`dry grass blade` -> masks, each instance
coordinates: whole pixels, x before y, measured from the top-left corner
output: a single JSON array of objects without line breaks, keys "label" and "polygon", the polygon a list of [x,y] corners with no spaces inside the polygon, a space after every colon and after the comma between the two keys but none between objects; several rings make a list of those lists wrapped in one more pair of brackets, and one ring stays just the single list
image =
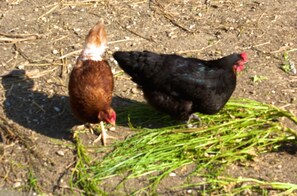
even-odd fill
[{"label": "dry grass blade", "polygon": [[8,38],[25,38],[23,39],[28,38],[34,37],[36,39],[40,38],[43,36],[39,34],[8,34],[0,32],[0,35]]},{"label": "dry grass blade", "polygon": [[7,73],[0,75],[0,77],[10,77],[27,78],[32,78],[30,79],[38,78],[42,77],[56,70],[57,69],[55,66],[54,68],[47,70],[41,71],[37,69],[29,70],[21,70],[23,69],[18,70],[14,70],[10,71]]},{"label": "dry grass blade", "polygon": [[174,25],[180,28],[185,31],[190,33],[194,33],[195,32],[187,28],[183,25],[178,22],[172,14],[167,11],[166,10],[162,4],[161,4],[156,0],[151,1],[156,5],[156,10],[160,11],[163,16],[167,19]]},{"label": "dry grass blade", "polygon": [[[77,50],[76,50],[68,53],[59,57],[58,59],[60,60],[71,56],[77,55],[83,50],[81,49]],[[108,45],[110,45],[123,42],[133,41],[136,39],[123,39],[119,40],[111,41],[107,42]],[[143,38],[146,39],[148,38]]]},{"label": "dry grass blade", "polygon": [[177,52],[177,54],[181,54],[194,53],[200,52],[204,50],[214,46],[220,42],[220,40],[216,41],[216,42],[212,44],[207,46],[200,49],[194,50],[189,50],[181,51]]},{"label": "dry grass blade", "polygon": [[53,6],[52,4],[53,7],[45,13],[43,14],[39,17],[38,16],[38,20],[39,20],[52,12],[58,8],[61,4],[57,3],[56,2]]},{"label": "dry grass blade", "polygon": [[0,38],[0,42],[8,42],[15,43],[25,41],[40,39],[43,36],[39,34],[9,34],[0,32],[0,36],[3,36],[1,37]]},{"label": "dry grass blade", "polygon": [[27,37],[23,38],[16,38],[4,37],[0,37],[0,42],[6,42],[15,43],[24,41],[35,40],[39,38],[37,35],[28,35]]}]

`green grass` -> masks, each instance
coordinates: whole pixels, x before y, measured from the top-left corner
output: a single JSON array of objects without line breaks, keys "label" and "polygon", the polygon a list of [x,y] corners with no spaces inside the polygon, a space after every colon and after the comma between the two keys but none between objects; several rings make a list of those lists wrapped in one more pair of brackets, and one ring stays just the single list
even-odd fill
[{"label": "green grass", "polygon": [[[178,124],[169,117],[161,114],[148,106],[139,104],[118,112],[119,122],[123,125],[126,123],[132,129],[136,131],[134,135],[128,138],[124,141],[117,142],[114,146],[114,150],[110,153],[102,160],[90,162],[77,137],[77,147],[78,159],[75,171],[74,185],[76,185],[83,189],[87,194],[97,193],[104,194],[98,188],[103,180],[118,175],[127,175],[123,181],[142,176],[147,176],[150,180],[150,184],[142,189],[152,192],[155,192],[161,180],[173,171],[194,163],[197,166],[190,176],[199,176],[204,179],[202,191],[207,194],[214,193],[226,193],[225,189],[226,183],[228,184],[231,178],[222,178],[221,175],[225,168],[232,163],[250,160],[255,156],[263,152],[275,151],[284,142],[295,142],[297,132],[281,124],[278,119],[281,117],[287,118],[297,124],[297,118],[287,111],[277,108],[273,106],[246,99],[240,100],[230,100],[222,111],[215,115],[199,115],[202,121],[202,125],[197,128],[188,129],[184,124]],[[273,189],[286,191],[292,188],[295,190],[297,185],[280,186],[274,187],[279,182],[261,182],[253,179],[253,184],[240,189],[239,191],[254,190],[259,187],[264,190],[267,184]],[[235,187],[228,191],[228,193],[236,193],[239,189]],[[159,128],[146,128],[147,126],[157,124]],[[239,184],[243,183],[237,179],[235,182]],[[162,127],[162,121],[167,127]],[[186,184],[182,186],[191,186]]]},{"label": "green grass", "polygon": [[297,49],[290,49],[292,50],[285,51],[283,55],[283,65],[282,63],[281,68],[284,72],[289,73],[296,74],[296,68],[294,62],[292,61],[291,60],[289,56],[289,53],[294,51]]},{"label": "green grass", "polygon": [[38,184],[38,180],[33,170],[31,169],[29,169],[28,175],[28,179],[26,188],[28,192],[35,191],[37,193],[41,193],[41,190]]},{"label": "green grass", "polygon": [[255,75],[251,77],[252,82],[257,83],[263,82],[264,81],[268,79],[266,76],[261,76]]}]

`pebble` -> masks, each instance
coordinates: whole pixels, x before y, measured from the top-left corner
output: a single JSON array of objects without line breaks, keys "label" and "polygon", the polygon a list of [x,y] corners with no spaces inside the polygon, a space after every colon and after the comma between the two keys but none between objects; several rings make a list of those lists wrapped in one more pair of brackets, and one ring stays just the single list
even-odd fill
[{"label": "pebble", "polygon": [[65,155],[63,151],[60,150],[56,152],[57,154],[58,155],[62,157]]},{"label": "pebble", "polygon": [[188,192],[186,193],[191,194],[192,192],[192,190],[190,189],[186,191]]},{"label": "pebble", "polygon": [[177,176],[176,173],[171,172],[169,175],[170,177],[174,177]]},{"label": "pebble", "polygon": [[189,123],[185,126],[188,128],[193,128],[194,127],[193,124]]},{"label": "pebble", "polygon": [[131,91],[134,95],[135,94],[139,93],[139,90],[135,87],[131,89]]},{"label": "pebble", "polygon": [[20,69],[24,69],[26,67],[23,65],[18,65],[17,68]]},{"label": "pebble", "polygon": [[41,19],[43,22],[47,22],[47,18],[46,17],[42,17]]},{"label": "pebble", "polygon": [[82,30],[79,28],[74,28],[72,29],[76,32],[80,32]]},{"label": "pebble", "polygon": [[56,107],[53,107],[56,112],[60,112],[62,110],[60,108],[55,106]]},{"label": "pebble", "polygon": [[109,130],[111,131],[115,131],[116,130],[115,127],[110,127]]},{"label": "pebble", "polygon": [[55,49],[51,52],[54,54],[58,54],[58,50]]},{"label": "pebble", "polygon": [[13,188],[19,188],[21,186],[21,182],[16,182],[13,184]]}]

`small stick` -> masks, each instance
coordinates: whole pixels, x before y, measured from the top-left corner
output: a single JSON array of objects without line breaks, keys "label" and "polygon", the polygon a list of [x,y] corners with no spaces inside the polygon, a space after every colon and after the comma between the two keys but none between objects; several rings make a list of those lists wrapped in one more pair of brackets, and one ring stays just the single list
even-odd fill
[{"label": "small stick", "polygon": [[243,48],[244,50],[258,47],[272,43],[269,41],[255,45]]},{"label": "small stick", "polygon": [[[79,54],[82,50],[83,49],[78,49],[80,50],[76,50],[71,52],[59,57],[58,59],[60,60],[73,55]],[[108,42],[107,44],[113,44],[123,42],[136,40],[134,39],[123,39],[121,40],[117,40]]]},{"label": "small stick", "polygon": [[78,54],[83,50],[81,49],[77,50],[71,52],[59,57],[58,59],[60,60],[73,55]]},{"label": "small stick", "polygon": [[215,45],[221,41],[219,39],[218,41],[211,45],[209,45],[200,49],[194,50],[190,50],[180,51],[176,53],[178,54],[193,53],[202,51]]},{"label": "small stick", "polygon": [[32,103],[45,113],[46,111],[38,104],[33,100]]},{"label": "small stick", "polygon": [[120,24],[120,22],[116,21],[121,27],[133,34],[144,39],[148,41],[157,42],[151,38],[148,38],[130,29]]},{"label": "small stick", "polygon": [[112,44],[124,42],[129,41],[133,41],[136,39],[123,39],[121,40],[117,40],[108,42],[108,44]]},{"label": "small stick", "polygon": [[179,23],[175,20],[173,15],[169,13],[165,10],[164,6],[163,6],[156,0],[153,2],[157,5],[155,6],[158,6],[160,11],[162,12],[163,16],[167,19],[174,25],[180,28],[185,31],[190,33],[194,33],[194,31],[190,30],[181,24]]},{"label": "small stick", "polygon": [[[281,46],[283,47],[279,47],[281,48],[275,51],[270,52],[271,54],[276,53],[283,52],[281,51],[287,50],[288,46]],[[288,53],[291,52],[297,51],[297,48],[292,48],[294,49],[291,49],[287,51]]]},{"label": "small stick", "polygon": [[0,38],[0,43],[1,41],[4,42],[13,42],[11,43],[26,41],[30,40],[34,40],[37,39],[36,36],[30,36],[32,37],[22,38]]},{"label": "small stick", "polygon": [[59,4],[57,4],[53,6],[50,10],[43,14],[39,17],[38,16],[38,20],[39,20],[43,17],[49,14],[55,10],[55,9],[59,7]]},{"label": "small stick", "polygon": [[37,34],[9,34],[0,32],[0,35],[8,38],[25,38],[32,37],[32,36],[36,37],[36,39],[41,37],[41,35]]}]

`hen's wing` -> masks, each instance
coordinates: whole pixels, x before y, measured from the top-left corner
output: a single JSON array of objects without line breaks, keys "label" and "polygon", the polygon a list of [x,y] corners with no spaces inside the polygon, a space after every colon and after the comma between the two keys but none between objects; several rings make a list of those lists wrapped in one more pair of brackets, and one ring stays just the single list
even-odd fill
[{"label": "hen's wing", "polygon": [[106,61],[100,61],[98,62],[94,61],[88,60],[83,62],[83,66],[75,67],[70,75],[69,86],[70,103],[73,110],[77,117],[84,121],[94,123],[98,122],[98,112],[106,108],[110,105],[112,97],[113,85],[113,76],[109,66]]},{"label": "hen's wing", "polygon": [[[177,69],[172,72],[171,81],[172,89],[179,92],[181,96],[185,96],[191,99],[195,99],[199,98],[203,94],[207,95],[209,91],[214,91],[219,94],[224,92],[224,82],[223,78],[225,77],[226,71],[221,68],[209,68],[206,64],[201,62],[194,59],[184,59],[183,63],[180,63]],[[173,66],[177,66],[174,63]]]},{"label": "hen's wing", "polygon": [[227,70],[222,67],[208,66],[206,62],[197,61],[196,59],[185,59],[183,63],[181,63],[179,68],[172,72],[172,76],[171,87],[173,91],[178,92],[180,97],[182,97],[187,100],[193,100],[193,111],[198,111],[204,113],[212,114],[218,112],[225,104],[228,100],[232,94],[235,88],[236,84],[236,76],[232,70]]}]

